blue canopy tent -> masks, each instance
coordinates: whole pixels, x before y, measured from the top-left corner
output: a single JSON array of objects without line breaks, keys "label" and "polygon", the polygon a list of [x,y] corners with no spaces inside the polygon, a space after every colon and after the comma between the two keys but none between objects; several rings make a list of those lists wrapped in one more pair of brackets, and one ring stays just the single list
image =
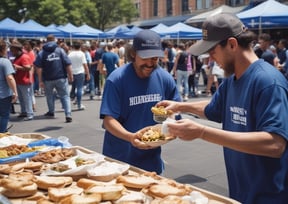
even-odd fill
[{"label": "blue canopy tent", "polygon": [[[93,39],[97,38],[101,35],[103,35],[103,33],[101,33],[101,31],[95,29],[92,33],[91,28],[89,29],[90,31],[90,33],[87,29],[87,24],[84,28],[84,29],[80,27],[76,27],[76,26],[70,23],[69,23],[63,26],[57,26],[56,29],[61,31],[64,32],[64,37],[66,38],[70,38],[71,44],[73,38],[76,39]],[[85,29],[86,27],[86,31]]]},{"label": "blue canopy tent", "polygon": [[64,34],[60,31],[54,28],[48,28],[30,19],[26,22],[22,24],[19,24],[19,26],[15,28],[15,30],[17,34],[18,38],[19,36],[24,37],[45,37],[49,34],[52,34],[56,36],[57,37],[62,37],[63,35]]},{"label": "blue canopy tent", "polygon": [[128,27],[123,25],[118,25],[120,26],[117,26],[108,31],[105,32],[105,33],[108,39],[109,38],[117,38],[116,35],[127,32],[131,31],[130,30]]},{"label": "blue canopy tent", "polygon": [[153,31],[154,31],[160,35],[162,38],[164,35],[162,37],[161,34],[161,33],[165,33],[165,32],[168,28],[168,26],[164,25],[166,24],[160,23],[159,24],[149,29]]},{"label": "blue canopy tent", "polygon": [[133,26],[131,29],[130,27],[128,31],[119,31],[116,33],[115,34],[114,38],[128,39],[132,39],[139,31],[143,30],[143,29],[136,26]]},{"label": "blue canopy tent", "polygon": [[193,27],[180,22],[169,27],[165,30],[164,31],[159,33],[161,36],[164,36],[164,38],[176,39],[180,40],[178,39],[201,39],[202,37],[202,30],[198,28]]},{"label": "blue canopy tent", "polygon": [[238,13],[237,15],[248,28],[255,29],[259,29],[259,33],[261,33],[262,29],[269,28],[269,29],[274,28],[288,28],[288,6],[284,4],[282,4],[274,0],[268,0],[248,10]]},{"label": "blue canopy tent", "polygon": [[42,37],[47,35],[48,34],[53,34],[56,36],[62,36],[61,32],[57,30],[52,28],[48,28],[38,23],[33,20],[29,20],[26,22],[22,24],[16,22],[8,18],[6,18],[0,22],[0,32],[2,36],[11,37],[25,38],[29,38]]},{"label": "blue canopy tent", "polygon": [[14,28],[18,26],[20,24],[15,21],[9,18],[6,18],[1,21],[0,22],[0,35],[3,37],[16,37],[16,34]]},{"label": "blue canopy tent", "polygon": [[93,35],[96,37],[100,38],[104,38],[106,36],[104,32],[98,29],[91,27],[86,24],[83,25],[79,27],[78,27],[82,32]]}]

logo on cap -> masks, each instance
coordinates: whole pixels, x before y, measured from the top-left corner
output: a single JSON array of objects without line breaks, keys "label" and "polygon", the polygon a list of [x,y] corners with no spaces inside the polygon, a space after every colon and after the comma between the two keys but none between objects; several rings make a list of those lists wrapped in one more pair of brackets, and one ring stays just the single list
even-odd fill
[{"label": "logo on cap", "polygon": [[208,40],[208,30],[206,29],[202,29],[202,34],[203,40]]}]

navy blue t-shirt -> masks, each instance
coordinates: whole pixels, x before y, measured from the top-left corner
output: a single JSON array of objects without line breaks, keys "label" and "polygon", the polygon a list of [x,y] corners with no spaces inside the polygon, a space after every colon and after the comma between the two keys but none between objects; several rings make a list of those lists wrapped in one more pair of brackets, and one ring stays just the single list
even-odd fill
[{"label": "navy blue t-shirt", "polygon": [[[156,103],[162,100],[171,100],[180,101],[181,98],[177,90],[175,82],[171,75],[167,71],[160,67],[154,70],[149,78],[142,79],[137,76],[132,64],[130,63],[113,71],[107,79],[105,84],[100,111],[100,118],[104,118],[107,115],[112,117],[119,121],[124,128],[131,132],[135,132],[147,126],[155,125],[151,109]],[[149,171],[154,171],[161,175],[163,168],[163,162],[161,158],[161,147],[148,150],[141,150],[132,146],[131,143],[125,141],[113,135],[109,132],[105,130],[105,135],[103,147],[103,154],[113,158],[130,164]]]},{"label": "navy blue t-shirt", "polygon": [[[236,80],[234,75],[223,81],[214,95],[210,103],[205,109],[205,115],[210,120],[223,123],[223,129],[235,132],[251,132],[262,131],[276,134],[288,141],[288,86],[287,81],[279,71],[269,64],[261,59],[252,64],[239,79]],[[224,154],[229,186],[230,197],[246,204],[273,204],[271,203],[283,204],[288,202],[288,145],[285,151],[281,158],[275,158],[255,155],[244,153],[227,148],[224,148]]]}]

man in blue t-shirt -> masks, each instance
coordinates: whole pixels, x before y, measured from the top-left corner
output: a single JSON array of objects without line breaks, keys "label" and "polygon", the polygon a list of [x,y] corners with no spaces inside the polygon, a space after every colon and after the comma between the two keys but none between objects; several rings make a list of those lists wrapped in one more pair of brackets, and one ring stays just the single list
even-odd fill
[{"label": "man in blue t-shirt", "polygon": [[[115,53],[113,51],[113,45],[112,43],[108,43],[107,46],[107,52],[103,53],[101,61],[102,62],[100,66],[100,73],[105,73],[107,78],[118,66],[119,68],[119,56]],[[106,72],[104,72],[104,67],[105,65]]]},{"label": "man in blue t-shirt", "polygon": [[132,62],[124,65],[112,72],[106,80],[105,84],[100,112],[100,118],[103,119],[103,123],[105,130],[105,134],[103,148],[103,154],[113,158],[130,164],[148,171],[154,171],[161,175],[164,165],[161,156],[161,147],[153,148],[140,141],[136,132],[142,128],[157,124],[153,120],[151,109],[157,102],[163,99],[180,101],[181,98],[178,92],[173,78],[169,73],[158,65],[159,57],[163,57],[164,54],[161,47],[161,40],[159,35],[153,31],[149,30],[144,30],[137,33],[134,38],[132,47],[129,54]]},{"label": "man in blue t-shirt", "polygon": [[287,144],[288,134],[288,82],[281,73],[271,65],[263,60],[258,58],[251,46],[251,42],[256,38],[255,34],[247,30],[243,24],[234,14],[220,14],[209,18],[203,24],[203,39],[192,45],[190,50],[193,55],[198,55],[208,52],[211,58],[217,62],[224,71],[227,77],[218,88],[210,101],[204,101],[188,103],[182,103],[170,101],[159,102],[156,106],[165,106],[167,110],[192,113],[216,122],[222,123],[223,130],[205,126],[188,119],[180,120],[173,124],[168,124],[169,133],[177,136],[183,140],[193,140],[198,138],[224,146],[224,155],[228,180],[230,197],[246,204],[269,204],[273,203],[282,204],[287,203],[288,199],[288,148]]}]

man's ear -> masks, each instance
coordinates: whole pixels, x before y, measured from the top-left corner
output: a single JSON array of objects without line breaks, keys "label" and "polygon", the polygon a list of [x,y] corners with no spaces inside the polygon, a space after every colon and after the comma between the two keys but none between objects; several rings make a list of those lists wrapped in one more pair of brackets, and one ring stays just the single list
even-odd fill
[{"label": "man's ear", "polygon": [[238,46],[238,43],[236,38],[231,37],[231,38],[228,39],[228,46],[232,49],[233,49]]}]

